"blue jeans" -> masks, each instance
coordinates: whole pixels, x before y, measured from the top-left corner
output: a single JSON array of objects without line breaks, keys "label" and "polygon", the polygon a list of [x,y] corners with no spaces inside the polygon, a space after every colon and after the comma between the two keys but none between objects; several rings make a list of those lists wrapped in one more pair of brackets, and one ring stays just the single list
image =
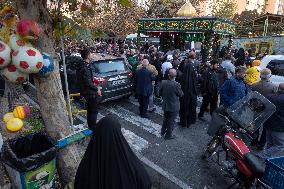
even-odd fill
[{"label": "blue jeans", "polygon": [[266,129],[266,138],[267,144],[266,149],[258,155],[264,159],[265,159],[273,157],[282,156],[284,155],[284,132],[279,132],[273,131]]}]

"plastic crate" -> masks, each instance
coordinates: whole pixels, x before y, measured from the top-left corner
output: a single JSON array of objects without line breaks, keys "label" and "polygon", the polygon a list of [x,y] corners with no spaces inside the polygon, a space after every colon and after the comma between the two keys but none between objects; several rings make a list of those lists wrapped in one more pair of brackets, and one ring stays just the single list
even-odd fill
[{"label": "plastic crate", "polygon": [[266,167],[263,179],[265,183],[272,187],[274,189],[284,189],[284,156],[282,157],[280,157],[268,159],[266,161]]}]

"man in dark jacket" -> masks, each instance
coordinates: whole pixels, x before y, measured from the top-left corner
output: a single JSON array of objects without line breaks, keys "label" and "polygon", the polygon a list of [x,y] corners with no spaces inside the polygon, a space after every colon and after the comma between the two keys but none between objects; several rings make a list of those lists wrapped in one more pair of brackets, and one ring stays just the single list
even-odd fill
[{"label": "man in dark jacket", "polygon": [[179,98],[183,96],[183,92],[182,92],[180,84],[175,81],[175,80],[177,73],[175,69],[171,69],[170,68],[168,78],[169,76],[169,80],[163,80],[161,84],[160,92],[158,93],[162,96],[163,102],[162,107],[164,111],[164,118],[162,127],[161,131],[161,135],[165,137],[165,139],[171,139],[173,138],[172,133],[174,126],[176,117],[180,108],[179,102]]},{"label": "man in dark jacket", "polygon": [[219,63],[217,60],[212,60],[211,62],[211,66],[204,72],[202,76],[201,89],[201,93],[203,97],[202,104],[200,110],[200,114],[199,112],[198,118],[202,119],[207,108],[210,103],[210,113],[212,116],[212,113],[216,110],[218,101],[218,91],[219,85],[217,71],[218,71]]},{"label": "man in dark jacket", "polygon": [[193,55],[190,54],[188,59],[184,63],[181,76],[179,80],[182,89],[184,93],[184,95],[180,100],[180,114],[179,112],[180,118],[180,125],[183,127],[188,127],[192,124],[195,124],[196,120],[196,116],[197,98],[197,79],[198,73],[196,67],[194,66],[194,62]]},{"label": "man in dark jacket", "polygon": [[[284,155],[284,93],[283,91],[275,94],[270,94],[266,96],[276,107],[276,111],[263,125],[266,130],[266,138],[267,144],[266,148],[264,152],[264,157],[266,158],[275,156]],[[281,153],[283,154],[278,154]]]},{"label": "man in dark jacket", "polygon": [[137,94],[140,107],[139,108],[140,112],[140,116],[144,118],[148,118],[147,114],[146,114],[149,103],[149,98],[153,91],[152,81],[156,80],[155,79],[155,77],[147,68],[149,61],[146,59],[144,59],[142,63],[142,68],[137,71],[136,76],[136,94]]},{"label": "man in dark jacket", "polygon": [[236,70],[235,76],[231,77],[230,79],[225,81],[220,90],[220,102],[224,107],[228,107],[232,105],[239,100],[246,96],[248,92],[247,86],[244,81],[244,79],[246,75],[246,68],[242,67],[237,67]]},{"label": "man in dark jacket", "polygon": [[81,56],[83,60],[78,66],[77,75],[79,87],[80,94],[85,98],[87,106],[87,119],[88,127],[92,130],[94,129],[96,124],[98,111],[98,106],[97,97],[103,95],[98,87],[94,85],[93,80],[93,75],[92,70],[90,66],[91,59],[90,57],[90,53],[89,49],[83,49],[81,52]]}]

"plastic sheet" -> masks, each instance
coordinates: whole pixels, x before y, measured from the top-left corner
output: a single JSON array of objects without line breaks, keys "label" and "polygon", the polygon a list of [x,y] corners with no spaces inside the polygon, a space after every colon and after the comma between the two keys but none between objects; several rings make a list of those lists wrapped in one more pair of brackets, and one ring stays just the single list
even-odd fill
[{"label": "plastic sheet", "polygon": [[8,140],[4,142],[1,153],[1,160],[6,164],[20,172],[25,172],[36,169],[49,162],[56,157],[56,149],[54,141],[49,137],[45,134],[41,133],[34,133],[26,136]]}]

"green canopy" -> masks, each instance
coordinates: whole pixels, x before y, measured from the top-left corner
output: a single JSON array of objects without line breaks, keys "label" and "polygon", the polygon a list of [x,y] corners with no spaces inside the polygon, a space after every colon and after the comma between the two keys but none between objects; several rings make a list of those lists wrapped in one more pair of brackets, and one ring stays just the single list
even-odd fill
[{"label": "green canopy", "polygon": [[204,33],[209,32],[224,35],[234,35],[235,33],[235,25],[231,20],[223,19],[225,18],[211,17],[194,17],[186,18],[178,17],[176,18],[158,18],[156,19],[152,18],[140,19],[138,22],[138,32],[142,33],[165,32],[170,32],[193,33]]}]

